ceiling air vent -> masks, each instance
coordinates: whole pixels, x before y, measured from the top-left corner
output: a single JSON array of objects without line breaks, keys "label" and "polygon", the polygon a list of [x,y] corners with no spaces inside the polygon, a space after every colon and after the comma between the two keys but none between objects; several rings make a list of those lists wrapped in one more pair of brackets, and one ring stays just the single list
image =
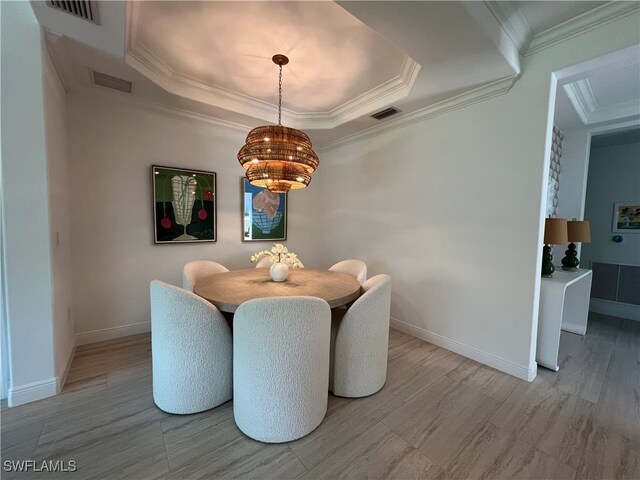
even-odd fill
[{"label": "ceiling air vent", "polygon": [[377,120],[381,120],[385,118],[395,114],[399,112],[399,110],[394,107],[390,107],[385,109],[371,115],[371,117]]},{"label": "ceiling air vent", "polygon": [[95,71],[92,72],[94,84],[105,87],[121,91],[127,93],[131,93],[132,89],[132,82],[128,81],[99,72]]},{"label": "ceiling air vent", "polygon": [[75,16],[97,24],[99,23],[98,18],[97,3],[89,0],[67,0],[63,1],[53,0],[47,0],[45,4],[55,9]]}]

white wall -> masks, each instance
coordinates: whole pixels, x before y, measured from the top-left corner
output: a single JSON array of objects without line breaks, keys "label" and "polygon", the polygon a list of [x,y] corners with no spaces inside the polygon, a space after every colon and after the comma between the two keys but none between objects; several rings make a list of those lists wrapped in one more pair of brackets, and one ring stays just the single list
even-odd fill
[{"label": "white wall", "polygon": [[[149,281],[159,279],[180,286],[182,267],[187,261],[198,259],[212,259],[232,268],[251,268],[250,257],[254,252],[271,247],[271,242],[242,243],[241,235],[240,179],[245,172],[235,158],[248,132],[236,133],[186,121],[180,118],[155,114],[116,99],[84,94],[68,96],[69,153],[71,158],[72,263],[74,275],[73,292],[73,311],[80,343],[149,329]],[[153,244],[151,168],[153,164],[217,172],[217,242],[196,244]],[[299,255],[306,266],[318,265],[320,244],[314,239],[318,230],[317,213],[322,207],[318,200],[319,182],[315,177],[309,188],[289,194],[288,247]]]},{"label": "white wall", "polygon": [[54,348],[56,376],[64,380],[75,346],[75,325],[71,314],[72,286],[70,227],[70,195],[72,186],[69,180],[70,171],[68,162],[66,128],[66,93],[49,55],[46,49],[43,53],[44,104],[48,173],[49,203],[53,296]]},{"label": "white wall", "polygon": [[2,50],[1,102],[2,128],[3,226],[5,263],[4,267],[9,337],[9,354],[11,378],[8,403],[15,404],[57,393],[53,335],[52,274],[52,255],[50,241],[47,172],[47,146],[45,142],[45,123],[43,81],[43,46],[40,29],[27,2],[1,2]]},{"label": "white wall", "polygon": [[322,152],[321,188],[325,211],[325,230],[323,260],[326,265],[340,258],[361,258],[369,264],[372,275],[385,271],[393,276],[392,316],[396,326],[525,379],[535,375],[535,349],[543,221],[554,96],[555,85],[550,85],[553,71],[638,42],[637,15],[591,31],[524,59],[523,76],[508,94],[374,137],[358,140]]},{"label": "white wall", "polygon": [[624,240],[620,243],[611,242],[614,201],[640,201],[640,142],[621,145],[596,148],[591,149],[585,215],[590,221],[592,239],[591,243],[583,245],[581,263],[587,267],[591,261],[596,262],[635,265],[640,265],[640,234],[621,234]]}]

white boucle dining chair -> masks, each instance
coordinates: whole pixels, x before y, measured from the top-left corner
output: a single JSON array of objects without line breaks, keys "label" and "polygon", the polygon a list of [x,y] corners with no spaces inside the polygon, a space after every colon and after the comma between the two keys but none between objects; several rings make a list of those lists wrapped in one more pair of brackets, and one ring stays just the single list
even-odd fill
[{"label": "white boucle dining chair", "polygon": [[334,271],[348,274],[354,276],[362,286],[367,279],[367,266],[363,261],[351,259],[338,262],[329,268],[330,271]]},{"label": "white boucle dining chair", "polygon": [[334,395],[344,397],[361,397],[370,395],[380,390],[386,382],[390,314],[391,276],[384,274],[373,277],[362,285],[363,294],[351,305],[341,318],[338,311],[332,323],[332,338],[335,338],[332,355],[332,373],[330,381],[330,389]]},{"label": "white boucle dining chair", "polygon": [[261,298],[248,301],[240,305],[235,313],[233,339],[234,419],[240,430],[253,439],[268,443],[288,442],[309,434],[322,422],[327,412],[331,314],[329,304],[320,298],[303,296]]},{"label": "white boucle dining chair", "polygon": [[199,279],[219,273],[228,272],[229,269],[215,261],[203,260],[202,260],[188,262],[183,269],[183,289],[193,292],[195,284]]},{"label": "white boucle dining chair", "polygon": [[272,264],[271,260],[268,258],[262,258],[256,263],[255,268],[270,268]]},{"label": "white boucle dining chair", "polygon": [[151,309],[152,368],[153,398],[156,405],[164,411],[175,414],[187,414],[199,412],[216,407],[232,398],[232,340],[231,331],[221,312],[213,305],[195,294],[154,279],[150,285]]}]

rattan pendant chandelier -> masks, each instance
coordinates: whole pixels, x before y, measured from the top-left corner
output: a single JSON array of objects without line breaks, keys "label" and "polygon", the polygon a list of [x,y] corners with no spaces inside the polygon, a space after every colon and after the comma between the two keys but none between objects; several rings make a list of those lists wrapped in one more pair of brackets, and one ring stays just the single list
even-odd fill
[{"label": "rattan pendant chandelier", "polygon": [[277,54],[272,57],[272,61],[279,66],[279,80],[278,125],[259,126],[250,131],[246,139],[246,143],[240,150],[237,157],[240,163],[246,170],[246,177],[251,184],[266,188],[273,193],[286,193],[292,189],[301,189],[309,185],[312,174],[319,165],[319,160],[312,148],[311,140],[304,132],[292,128],[284,127],[281,123],[282,93],[282,66],[288,64],[289,60],[285,55]]}]

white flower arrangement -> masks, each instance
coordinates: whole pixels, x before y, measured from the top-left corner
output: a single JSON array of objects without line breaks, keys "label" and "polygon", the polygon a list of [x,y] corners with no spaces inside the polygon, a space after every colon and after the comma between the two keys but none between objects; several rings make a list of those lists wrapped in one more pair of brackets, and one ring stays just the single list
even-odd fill
[{"label": "white flower arrangement", "polygon": [[251,262],[253,263],[258,261],[263,258],[268,258],[272,264],[279,263],[283,263],[291,268],[303,268],[304,266],[295,253],[291,252],[282,244],[274,244],[270,251],[266,250],[261,251],[251,256]]}]

